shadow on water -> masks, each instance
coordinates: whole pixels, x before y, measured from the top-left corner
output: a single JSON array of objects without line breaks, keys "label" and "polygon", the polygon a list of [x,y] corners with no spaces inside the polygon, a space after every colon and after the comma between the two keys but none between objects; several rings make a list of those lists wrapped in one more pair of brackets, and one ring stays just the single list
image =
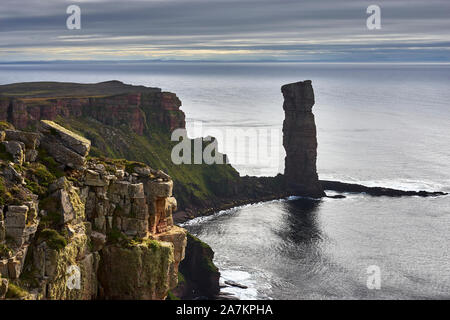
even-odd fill
[{"label": "shadow on water", "polygon": [[283,228],[277,232],[278,236],[284,240],[287,240],[295,244],[305,244],[322,240],[323,237],[318,220],[319,211],[321,200],[301,199],[291,201],[287,201],[284,203],[282,220]]}]

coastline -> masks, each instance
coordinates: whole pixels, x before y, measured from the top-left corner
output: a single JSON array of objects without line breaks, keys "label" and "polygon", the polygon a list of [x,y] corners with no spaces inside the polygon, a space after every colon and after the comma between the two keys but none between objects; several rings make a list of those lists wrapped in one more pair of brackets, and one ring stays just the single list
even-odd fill
[{"label": "coastline", "polygon": [[[449,195],[448,193],[439,191],[429,191],[421,190],[417,191],[411,190],[403,190],[383,187],[379,186],[375,187],[369,187],[364,185],[353,183],[347,183],[338,181],[324,180],[319,180],[325,191],[332,191],[342,193],[350,193],[354,194],[363,193],[369,196],[376,197],[410,197],[414,196],[419,197],[436,197]],[[203,208],[196,208],[178,211],[173,214],[174,223],[181,224],[198,217],[205,216],[209,216],[224,210],[236,208],[241,206],[285,198],[291,196],[295,196],[290,192],[285,192],[283,193],[273,193],[275,194],[257,197],[241,199],[228,199],[221,203],[215,206],[210,206]],[[331,198],[345,198],[345,195],[332,196],[326,195],[323,197]],[[321,197],[314,199],[321,199]]]}]

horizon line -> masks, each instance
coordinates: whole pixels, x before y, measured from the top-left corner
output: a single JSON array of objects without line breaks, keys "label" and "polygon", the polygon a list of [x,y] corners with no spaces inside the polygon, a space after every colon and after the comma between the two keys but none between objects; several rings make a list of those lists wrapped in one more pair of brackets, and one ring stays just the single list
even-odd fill
[{"label": "horizon line", "polygon": [[111,60],[89,59],[63,60],[29,60],[7,61],[0,61],[0,65],[29,64],[76,63],[178,63],[235,63],[293,63],[316,64],[390,64],[409,65],[413,64],[418,65],[437,65],[450,64],[450,61],[371,61],[339,61],[327,60],[323,61],[311,60],[273,60],[269,59],[255,60],[195,60],[173,59],[168,60],[162,59],[129,59]]}]

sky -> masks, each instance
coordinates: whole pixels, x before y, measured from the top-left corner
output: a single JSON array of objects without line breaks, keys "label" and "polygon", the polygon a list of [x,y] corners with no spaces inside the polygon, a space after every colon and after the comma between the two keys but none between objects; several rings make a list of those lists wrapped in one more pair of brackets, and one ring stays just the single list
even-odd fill
[{"label": "sky", "polygon": [[[193,60],[252,61],[381,62],[450,62],[450,0],[370,0],[143,0],[69,0],[0,0],[0,62],[56,60]],[[81,30],[69,30],[65,24],[69,15],[65,12],[69,5],[78,5],[81,10]],[[370,15],[366,12],[368,5],[378,5],[381,10],[381,29],[369,30],[365,22]]]}]

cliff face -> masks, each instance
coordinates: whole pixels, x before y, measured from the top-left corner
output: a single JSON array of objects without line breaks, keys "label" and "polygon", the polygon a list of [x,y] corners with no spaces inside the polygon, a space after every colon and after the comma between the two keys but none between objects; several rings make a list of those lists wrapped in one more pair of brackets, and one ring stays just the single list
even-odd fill
[{"label": "cliff face", "polygon": [[283,125],[283,145],[286,151],[285,166],[285,177],[288,189],[298,195],[316,197],[320,197],[325,195],[322,187],[319,181],[316,168],[317,152],[317,145],[316,128],[314,116],[312,112],[312,108],[315,102],[313,88],[310,80],[289,84],[282,86],[281,90],[284,97],[284,101],[283,108],[285,112],[285,119]]},{"label": "cliff face", "polygon": [[[155,120],[157,125],[165,127],[169,130],[185,127],[185,114],[180,110],[181,102],[174,93],[164,92],[157,88],[150,88],[126,85],[117,81],[110,81],[96,86],[103,85],[94,90],[90,88],[97,85],[74,85],[62,92],[58,89],[66,84],[52,83],[50,87],[45,87],[47,94],[32,93],[43,91],[42,84],[37,83],[23,84],[26,93],[18,92],[16,86],[12,85],[0,86],[0,96],[4,91],[8,94],[0,98],[0,121],[7,121],[19,129],[24,129],[36,125],[39,120],[54,120],[58,117],[90,117],[103,124],[117,127],[125,126],[139,135],[143,135],[145,130],[149,129],[150,124],[147,120],[147,114],[157,114],[150,120]],[[81,86],[85,92],[75,97],[67,97],[71,90],[76,90]],[[13,95],[18,93],[21,98]],[[116,94],[122,91],[127,93]]]},{"label": "cliff face", "polygon": [[27,299],[164,299],[170,290],[177,286],[179,263],[184,259],[186,243],[186,231],[173,225],[172,214],[178,204],[172,194],[173,180],[166,174],[140,163],[113,159],[86,158],[91,146],[90,141],[50,121],[41,121],[38,133],[9,130],[0,132],[0,297]]},{"label": "cliff face", "polygon": [[184,299],[191,299],[199,297],[205,297],[209,299],[213,299],[220,293],[219,283],[220,273],[216,266],[213,264],[214,252],[210,247],[199,239],[188,233],[187,235],[186,258],[181,262],[179,271],[183,278],[183,280],[174,291],[174,294]]}]

